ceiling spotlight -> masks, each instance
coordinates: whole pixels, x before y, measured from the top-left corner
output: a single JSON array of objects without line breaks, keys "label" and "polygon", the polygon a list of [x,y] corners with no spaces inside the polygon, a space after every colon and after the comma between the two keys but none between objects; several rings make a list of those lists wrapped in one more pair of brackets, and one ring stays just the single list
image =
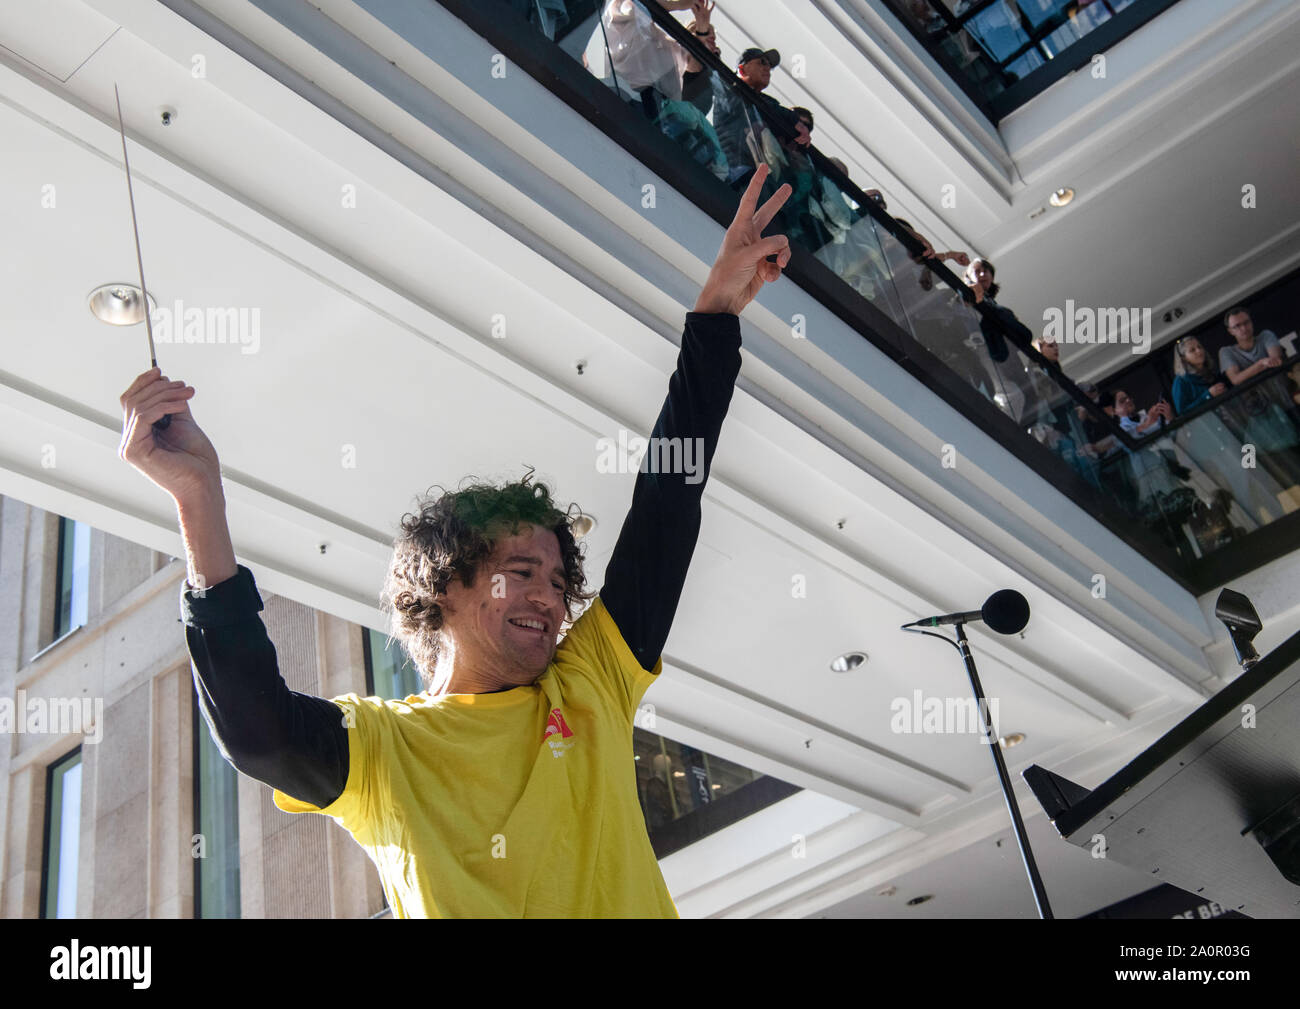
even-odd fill
[{"label": "ceiling spotlight", "polygon": [[868,658],[866,653],[859,651],[853,651],[837,657],[830,664],[831,670],[840,673],[852,671],[866,662]]},{"label": "ceiling spotlight", "polygon": [[1066,187],[1055,190],[1049,199],[1049,203],[1053,206],[1058,207],[1064,207],[1072,201],[1076,193],[1072,188]]},{"label": "ceiling spotlight", "polygon": [[595,519],[588,515],[584,514],[580,514],[570,522],[570,529],[575,540],[581,539],[589,534],[595,527],[596,523]]},{"label": "ceiling spotlight", "polygon": [[1023,742],[1025,738],[1024,733],[1012,733],[1004,737],[999,737],[999,743],[1003,749],[1008,749]]},{"label": "ceiling spotlight", "polygon": [[[138,286],[127,283],[114,283],[100,286],[91,292],[87,299],[89,308],[97,318],[108,324],[122,326],[131,325],[144,321],[141,290]],[[151,294],[149,300],[151,313],[156,311],[157,305]]]}]

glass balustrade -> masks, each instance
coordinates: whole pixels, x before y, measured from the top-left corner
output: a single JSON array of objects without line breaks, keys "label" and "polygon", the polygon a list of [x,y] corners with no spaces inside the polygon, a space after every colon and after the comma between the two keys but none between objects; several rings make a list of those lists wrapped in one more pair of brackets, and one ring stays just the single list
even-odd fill
[{"label": "glass balustrade", "polygon": [[[559,3],[499,4],[533,26],[560,60],[575,60],[625,102],[626,115],[648,121],[679,164],[692,165],[691,186],[736,200],[760,163],[771,169],[761,200],[786,183],[793,192],[767,231],[782,234],[830,273],[828,278],[796,278],[814,294],[872,305],[876,330],[892,325],[898,332],[872,335],[974,391],[958,407],[1010,432],[1017,454],[1172,574],[1186,575],[1190,566],[1300,508],[1300,420],[1280,368],[1227,391],[1210,404],[1142,428],[1132,403],[1107,409],[1031,346],[1034,334],[1003,306],[981,298],[960,279],[966,254],[935,250],[924,236],[888,213],[885,198],[850,181],[842,165],[822,156],[799,123],[802,116],[746,85],[715,56],[708,36],[700,37],[654,3],[614,0],[604,3]],[[1102,15],[1117,13],[1126,3],[1083,14],[1088,6],[1031,1],[1043,10],[1028,14],[1029,2],[1018,5],[1024,17],[1008,19],[1009,3],[975,3],[964,10],[963,30],[1002,71],[1033,59],[1027,41],[1062,44]]]}]

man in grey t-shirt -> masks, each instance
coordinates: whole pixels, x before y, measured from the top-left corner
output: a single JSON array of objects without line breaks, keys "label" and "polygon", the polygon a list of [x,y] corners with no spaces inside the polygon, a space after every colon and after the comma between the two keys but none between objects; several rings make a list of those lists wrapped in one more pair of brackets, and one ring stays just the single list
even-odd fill
[{"label": "man in grey t-shirt", "polygon": [[1283,351],[1272,330],[1266,330],[1256,336],[1249,311],[1243,307],[1235,307],[1224,315],[1225,326],[1236,342],[1222,348],[1219,353],[1219,367],[1234,385],[1242,383],[1268,368],[1281,366],[1283,362]]},{"label": "man in grey t-shirt", "polygon": [[[1225,406],[1222,417],[1244,441],[1257,446],[1263,465],[1287,486],[1300,482],[1300,460],[1296,455],[1300,440],[1293,418],[1294,404],[1284,380],[1278,377],[1244,393],[1240,399]],[[1275,334],[1268,330],[1255,334],[1250,313],[1245,307],[1237,306],[1225,313],[1224,323],[1236,342],[1219,349],[1219,366],[1232,384],[1238,385],[1283,364],[1283,350]]]},{"label": "man in grey t-shirt", "polygon": [[[1238,385],[1265,371],[1283,366],[1283,350],[1275,334],[1269,329],[1255,335],[1251,315],[1245,307],[1240,306],[1230,309],[1224,316],[1225,326],[1236,342],[1219,349],[1219,368],[1233,385]],[[1285,411],[1289,411],[1293,404],[1284,380],[1267,381],[1247,395],[1243,404],[1250,414],[1256,415],[1266,408],[1265,404],[1275,404]]]}]

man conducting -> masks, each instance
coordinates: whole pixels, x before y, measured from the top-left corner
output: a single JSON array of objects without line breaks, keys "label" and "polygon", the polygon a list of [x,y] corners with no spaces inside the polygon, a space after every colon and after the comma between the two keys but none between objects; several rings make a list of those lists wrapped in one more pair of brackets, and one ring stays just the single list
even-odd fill
[{"label": "man conducting", "polygon": [[[546,486],[523,480],[503,486],[476,484],[428,501],[402,521],[382,599],[394,632],[424,678],[426,691],[402,701],[346,695],[329,700],[288,690],[258,611],[263,608],[250,571],[236,562],[226,520],[218,457],[187,406],[195,390],[154,370],[141,374],[121,397],[125,423],[119,455],[174,497],[189,565],[180,603],[201,709],[221,752],[236,769],[271,786],[281,810],[327,814],[348,830],[376,864],[394,917],[678,917],[654,856],[638,801],[632,749],[633,720],[640,700],[655,678],[698,534],[704,482],[696,465],[688,473],[643,466],[600,593],[556,645],[562,625],[590,597],[567,513],[554,506]],[[693,311],[687,315],[679,358],[649,444],[702,445],[706,477],[740,366],[739,312],[789,263],[786,237],[761,235],[789,195],[788,185],[757,207],[767,168],[761,166],[745,192]],[[171,427],[155,435],[151,424],[168,413]]]}]

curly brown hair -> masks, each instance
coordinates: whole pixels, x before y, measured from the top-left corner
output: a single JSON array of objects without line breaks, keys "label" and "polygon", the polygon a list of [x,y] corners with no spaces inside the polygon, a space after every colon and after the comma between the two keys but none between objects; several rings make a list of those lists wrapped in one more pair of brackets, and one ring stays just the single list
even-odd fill
[{"label": "curly brown hair", "polygon": [[404,514],[380,600],[381,610],[389,615],[390,640],[396,637],[420,673],[426,691],[435,695],[445,690],[447,683],[434,683],[442,641],[443,611],[439,601],[454,578],[471,588],[481,565],[489,558],[501,536],[516,535],[523,524],[550,529],[557,537],[565,573],[564,603],[568,620],[572,621],[581,605],[596,594],[586,590],[583,550],[576,541],[570,523],[582,514],[573,503],[563,512],[557,507],[546,484],[532,481],[531,467],[521,480],[498,485],[467,477],[456,492],[433,487],[441,493],[435,496],[428,492],[417,501],[418,512]]}]

